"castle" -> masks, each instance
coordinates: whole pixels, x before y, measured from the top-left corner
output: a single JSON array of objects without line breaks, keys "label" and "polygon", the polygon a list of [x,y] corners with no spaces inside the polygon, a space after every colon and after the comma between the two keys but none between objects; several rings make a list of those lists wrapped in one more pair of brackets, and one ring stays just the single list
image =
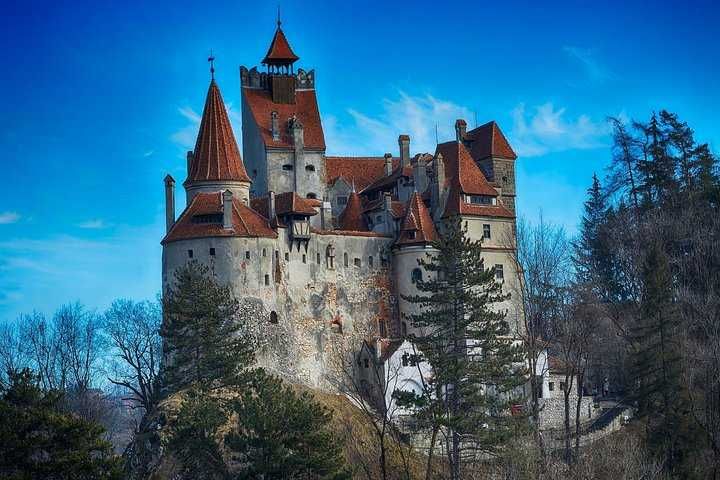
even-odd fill
[{"label": "castle", "polygon": [[[508,292],[515,292],[518,278],[512,258],[515,232],[515,153],[495,121],[468,130],[464,119],[455,121],[455,139],[437,145],[435,152],[411,154],[410,136],[399,134],[397,154],[372,157],[327,156],[323,129],[317,100],[315,70],[294,69],[299,58],[293,51],[279,23],[260,69],[240,67],[243,155],[239,151],[217,83],[211,79],[195,148],[187,154],[186,205],[181,215],[175,219],[175,179],[165,176],[167,234],[163,240],[163,285],[167,288],[175,269],[192,259],[207,264],[220,282],[229,283],[264,328],[264,345],[258,353],[258,363],[311,387],[322,387],[326,363],[325,350],[332,335],[346,335],[361,324],[375,331],[375,356],[383,361],[397,361],[398,350],[412,327],[405,318],[417,307],[402,298],[416,292],[414,283],[423,273],[416,261],[432,251],[431,243],[442,229],[443,219],[459,214],[472,239],[483,239],[485,267],[492,267]],[[522,326],[521,314],[509,301],[503,305],[514,332]]]}]

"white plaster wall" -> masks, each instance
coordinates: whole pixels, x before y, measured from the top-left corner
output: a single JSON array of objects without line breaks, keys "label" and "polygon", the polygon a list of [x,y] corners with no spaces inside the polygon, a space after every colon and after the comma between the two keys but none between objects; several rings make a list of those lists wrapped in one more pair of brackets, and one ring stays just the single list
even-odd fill
[{"label": "white plaster wall", "polygon": [[428,255],[436,251],[430,247],[426,246],[409,246],[393,250],[393,276],[398,294],[398,300],[399,320],[407,325],[408,334],[412,333],[416,334],[421,333],[414,327],[410,316],[418,313],[420,309],[419,305],[409,302],[402,297],[405,296],[421,294],[412,280],[412,270],[416,268],[421,268],[423,276],[426,280],[428,273],[417,264],[419,259],[429,260]]}]

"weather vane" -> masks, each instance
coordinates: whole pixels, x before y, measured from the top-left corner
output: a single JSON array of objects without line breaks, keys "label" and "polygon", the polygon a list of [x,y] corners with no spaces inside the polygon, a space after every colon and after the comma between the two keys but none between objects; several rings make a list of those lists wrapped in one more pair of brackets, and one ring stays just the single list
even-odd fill
[{"label": "weather vane", "polygon": [[211,79],[214,80],[214,73],[215,71],[214,66],[214,62],[215,58],[213,54],[212,49],[208,58],[208,61],[210,64]]}]

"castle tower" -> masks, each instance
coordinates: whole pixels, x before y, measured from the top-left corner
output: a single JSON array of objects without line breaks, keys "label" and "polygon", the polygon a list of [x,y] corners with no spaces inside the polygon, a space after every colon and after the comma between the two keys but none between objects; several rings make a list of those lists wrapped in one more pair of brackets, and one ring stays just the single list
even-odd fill
[{"label": "castle tower", "polygon": [[184,183],[188,206],[196,194],[203,192],[215,192],[229,190],[245,205],[249,205],[249,193],[251,181],[245,169],[219,89],[213,77],[210,83],[196,142],[195,149],[187,154],[187,178]]},{"label": "castle tower", "polygon": [[302,197],[320,199],[326,195],[324,154],[325,150],[324,136],[315,92],[314,71],[295,70],[294,65],[299,58],[292,50],[278,20],[275,32],[266,54],[261,63],[266,67],[263,73],[256,68],[240,67],[242,91],[243,154],[253,181],[253,196],[265,196],[269,190],[278,193],[293,191]]}]

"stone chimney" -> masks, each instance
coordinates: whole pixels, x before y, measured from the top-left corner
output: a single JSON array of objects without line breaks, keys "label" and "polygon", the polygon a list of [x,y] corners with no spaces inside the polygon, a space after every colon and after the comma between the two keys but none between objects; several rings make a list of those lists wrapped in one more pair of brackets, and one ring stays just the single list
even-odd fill
[{"label": "stone chimney", "polygon": [[332,214],[331,203],[325,198],[322,203],[320,214],[321,214],[321,230],[332,230]]},{"label": "stone chimney", "polygon": [[267,209],[268,217],[271,222],[273,221],[276,215],[275,198],[275,194],[273,191],[269,191],[268,194],[268,202]]},{"label": "stone chimney", "polygon": [[232,229],[233,227],[232,219],[233,201],[233,193],[228,189],[223,192],[222,195],[223,219],[223,229]]},{"label": "stone chimney", "polygon": [[388,176],[392,174],[393,169],[392,154],[390,153],[386,153],[384,154],[385,166],[385,172],[386,176]]},{"label": "stone chimney", "polygon": [[461,142],[465,139],[467,125],[465,120],[463,119],[457,119],[455,123],[456,139],[457,142]]},{"label": "stone chimney", "polygon": [[164,180],[165,188],[166,224],[166,233],[169,233],[170,229],[171,229],[175,222],[175,207],[174,196],[175,182],[172,176],[168,175],[167,174]]},{"label": "stone chimney", "polygon": [[400,163],[402,168],[409,166],[410,162],[410,136],[403,134],[398,137],[398,141],[400,153]]},{"label": "stone chimney", "polygon": [[305,173],[304,150],[304,129],[302,123],[294,115],[290,121],[289,127],[292,134],[294,146],[294,154],[295,172],[293,173],[294,181],[294,191],[304,196],[304,191],[305,186],[304,177]]},{"label": "stone chimney", "polygon": [[392,203],[392,195],[388,192],[383,193],[383,209],[385,213],[385,233],[388,234],[393,233],[393,226]]},{"label": "stone chimney", "polygon": [[293,117],[289,126],[291,130],[295,147],[296,150],[304,148],[304,128],[301,122],[295,117]]},{"label": "stone chimney", "polygon": [[441,200],[443,191],[445,184],[445,168],[442,154],[438,152],[434,160],[434,180],[431,191],[432,195],[431,200],[431,206],[434,211],[437,211],[441,206]]},{"label": "stone chimney", "polygon": [[421,194],[426,190],[428,185],[427,172],[426,166],[425,155],[421,154],[422,155],[418,155],[417,159],[413,167],[413,178],[416,191]]},{"label": "stone chimney", "polygon": [[276,111],[272,111],[271,114],[271,129],[272,137],[273,141],[278,141],[280,138],[279,125],[278,114]]}]

